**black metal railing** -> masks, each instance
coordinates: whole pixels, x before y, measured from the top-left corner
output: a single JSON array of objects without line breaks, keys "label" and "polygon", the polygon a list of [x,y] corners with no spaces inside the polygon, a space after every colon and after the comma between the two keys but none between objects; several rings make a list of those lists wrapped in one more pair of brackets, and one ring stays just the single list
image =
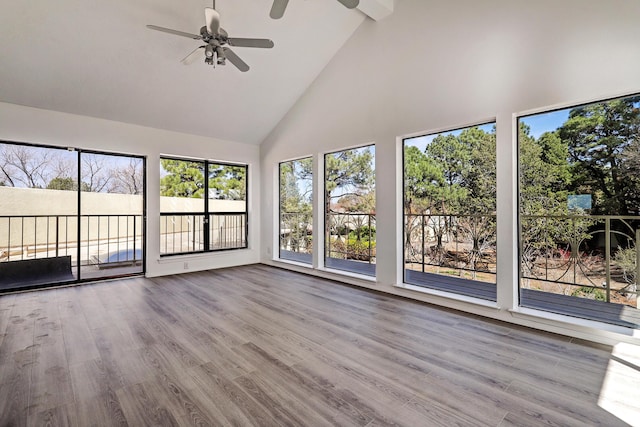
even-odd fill
[{"label": "black metal railing", "polygon": [[327,234],[325,244],[326,256],[330,258],[363,262],[370,264],[375,264],[376,260],[376,218],[375,214],[360,213],[343,213],[331,212],[327,214]]},{"label": "black metal railing", "polygon": [[454,276],[495,283],[496,269],[496,217],[493,213],[488,215],[432,214],[405,214],[404,235],[405,268],[425,272]]},{"label": "black metal railing", "polygon": [[128,262],[137,262],[142,260],[142,246],[143,220],[142,215],[40,215],[0,216],[0,262],[6,262],[29,259],[71,256],[74,265],[104,264]]},{"label": "black metal railing", "polygon": [[637,281],[640,276],[640,216],[607,216],[585,215],[549,216],[523,216],[521,218],[521,236],[520,243],[521,265],[521,287],[553,293],[637,306],[638,302],[637,294],[638,290]]},{"label": "black metal railing", "polygon": [[189,212],[185,213],[161,213],[160,236],[160,256],[233,249],[246,248],[248,235],[247,216],[246,212],[218,212],[205,215],[201,213]]}]

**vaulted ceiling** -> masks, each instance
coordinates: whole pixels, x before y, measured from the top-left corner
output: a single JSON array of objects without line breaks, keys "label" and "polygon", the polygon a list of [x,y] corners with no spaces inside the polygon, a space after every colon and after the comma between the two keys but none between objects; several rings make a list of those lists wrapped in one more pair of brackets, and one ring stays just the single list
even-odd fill
[{"label": "vaulted ceiling", "polygon": [[272,0],[218,0],[215,5],[221,16],[221,24],[231,37],[255,37],[272,39],[276,46],[272,49],[233,48],[235,52],[252,68],[244,74],[230,64],[214,68],[199,60],[186,67],[179,61],[199,45],[198,41],[147,29],[146,25],[151,24],[197,34],[204,23],[204,7],[211,7],[211,0],[115,0],[96,2],[81,0],[61,0],[54,2],[41,0],[19,1],[3,0],[0,20],[0,101],[240,142],[259,144],[277,124],[361,23],[385,0],[362,0],[359,9],[346,9],[338,1],[320,0],[291,0],[283,18],[275,21],[269,17]]}]

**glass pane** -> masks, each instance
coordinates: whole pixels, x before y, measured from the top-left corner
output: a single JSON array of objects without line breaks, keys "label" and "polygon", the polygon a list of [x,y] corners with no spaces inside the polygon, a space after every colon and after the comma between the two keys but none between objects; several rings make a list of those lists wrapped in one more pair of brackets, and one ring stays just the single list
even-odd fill
[{"label": "glass pane", "polygon": [[520,298],[522,305],[626,326],[640,325],[637,307],[638,248],[640,238],[640,96],[632,96],[519,118],[520,217],[520,261],[521,265]]},{"label": "glass pane", "polygon": [[208,250],[233,249],[246,247],[247,225],[246,217],[247,205],[247,167],[240,165],[232,165],[209,163],[208,168],[208,191],[209,195],[208,205],[209,213],[208,217],[209,225],[208,231],[209,235],[209,245]]},{"label": "glass pane", "polygon": [[279,189],[280,201],[279,205],[280,219],[280,235],[279,254],[280,258],[309,264],[312,264],[312,240],[313,236],[312,219],[313,184],[312,157],[279,163]]},{"label": "glass pane", "polygon": [[404,143],[404,238],[405,282],[489,300],[496,300],[496,145],[495,122],[482,125],[406,139]]},{"label": "glass pane", "polygon": [[77,205],[78,174],[77,167],[77,153],[65,150],[6,143],[0,143],[0,231],[0,289],[13,289],[54,283],[71,281],[77,278]]},{"label": "glass pane", "polygon": [[368,146],[360,148],[346,150],[325,155],[325,191],[324,200],[325,222],[325,263],[327,267],[368,275],[375,276],[376,246],[375,193],[375,146]]},{"label": "glass pane", "polygon": [[203,226],[205,219],[204,213],[205,173],[205,162],[197,161],[161,158],[160,163],[160,210],[161,214],[160,233],[160,251],[161,255],[180,253],[196,252],[205,250],[205,243]]},{"label": "glass pane", "polygon": [[144,192],[144,173],[143,160],[139,158],[103,154],[81,153],[80,159],[81,169],[81,213],[80,217],[81,231],[80,243],[81,279],[110,277],[127,274],[141,273],[143,269],[144,228],[143,224]]}]

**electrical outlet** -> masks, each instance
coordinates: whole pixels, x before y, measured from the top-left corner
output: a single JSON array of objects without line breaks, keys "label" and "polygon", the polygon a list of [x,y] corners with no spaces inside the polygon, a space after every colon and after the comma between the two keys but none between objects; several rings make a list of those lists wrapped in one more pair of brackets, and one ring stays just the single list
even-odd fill
[{"label": "electrical outlet", "polygon": [[189,263],[188,262],[184,262],[184,268],[186,271],[189,267]]}]

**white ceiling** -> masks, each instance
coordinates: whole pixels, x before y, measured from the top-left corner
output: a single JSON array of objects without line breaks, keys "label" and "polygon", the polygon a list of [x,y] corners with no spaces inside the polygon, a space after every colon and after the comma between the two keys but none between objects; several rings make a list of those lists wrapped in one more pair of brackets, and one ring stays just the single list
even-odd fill
[{"label": "white ceiling", "polygon": [[234,141],[256,144],[261,143],[366,17],[359,9],[348,10],[335,0],[290,0],[285,16],[279,20],[268,18],[272,0],[218,0],[215,5],[221,16],[221,24],[232,37],[256,37],[273,39],[274,49],[233,48],[252,69],[243,74],[231,64],[213,69],[200,61],[186,67],[179,61],[199,45],[198,41],[146,29],[146,24],[152,24],[197,34],[204,23],[204,8],[211,6],[211,0],[111,0],[105,1],[69,0],[0,0],[0,101]]}]

